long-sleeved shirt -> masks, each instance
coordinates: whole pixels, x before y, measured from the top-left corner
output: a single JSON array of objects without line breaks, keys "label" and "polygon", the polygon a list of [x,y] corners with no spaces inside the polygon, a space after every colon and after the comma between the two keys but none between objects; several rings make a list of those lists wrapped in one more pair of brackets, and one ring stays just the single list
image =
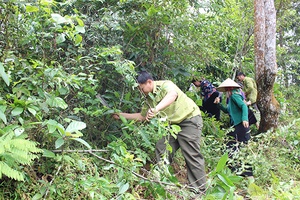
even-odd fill
[{"label": "long-sleeved shirt", "polygon": [[243,81],[243,85],[244,85],[243,91],[245,92],[246,97],[246,101],[251,101],[251,104],[256,103],[257,97],[257,86],[255,80],[249,77],[245,77]]},{"label": "long-sleeved shirt", "polygon": [[244,101],[244,100],[241,94],[240,93],[239,89],[234,89],[233,91],[232,89],[232,94],[229,99],[229,101],[227,105],[227,107],[225,107],[220,103],[219,105],[221,110],[230,115],[232,120],[233,120],[233,125],[235,126],[239,124],[243,121],[248,121],[248,108]]}]

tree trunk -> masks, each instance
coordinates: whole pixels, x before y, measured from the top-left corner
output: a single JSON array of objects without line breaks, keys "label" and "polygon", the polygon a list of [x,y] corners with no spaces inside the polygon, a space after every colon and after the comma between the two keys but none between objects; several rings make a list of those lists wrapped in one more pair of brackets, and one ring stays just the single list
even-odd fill
[{"label": "tree trunk", "polygon": [[260,125],[259,132],[265,132],[268,130],[276,128],[278,124],[278,120],[279,114],[280,109],[279,104],[275,98],[273,92],[273,87],[276,77],[277,73],[276,54],[276,15],[275,8],[273,0],[255,0],[255,31],[254,35],[255,49],[255,61],[256,79],[258,90],[258,98],[257,100],[258,106],[261,112],[261,120]]}]

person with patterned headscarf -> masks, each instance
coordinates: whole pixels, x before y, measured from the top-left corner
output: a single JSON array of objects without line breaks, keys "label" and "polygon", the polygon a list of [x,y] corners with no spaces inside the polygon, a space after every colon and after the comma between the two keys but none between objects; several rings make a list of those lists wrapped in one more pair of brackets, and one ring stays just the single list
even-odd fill
[{"label": "person with patterned headscarf", "polygon": [[220,94],[213,85],[212,83],[207,80],[203,79],[205,80],[202,80],[200,85],[201,91],[201,95],[203,98],[202,102],[202,106],[200,108],[202,111],[208,114],[208,116],[217,118],[216,119],[216,120],[220,120],[220,109],[214,102],[216,98],[221,96],[221,92]]}]

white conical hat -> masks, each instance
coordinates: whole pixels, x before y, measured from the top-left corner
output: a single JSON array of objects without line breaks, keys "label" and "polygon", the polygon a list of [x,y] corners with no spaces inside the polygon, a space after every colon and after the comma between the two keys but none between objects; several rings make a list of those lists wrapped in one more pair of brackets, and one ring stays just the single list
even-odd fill
[{"label": "white conical hat", "polygon": [[218,88],[217,86],[217,90],[223,92],[227,91],[224,89],[226,88],[240,88],[240,85],[231,79],[229,78],[228,78],[220,84]]}]

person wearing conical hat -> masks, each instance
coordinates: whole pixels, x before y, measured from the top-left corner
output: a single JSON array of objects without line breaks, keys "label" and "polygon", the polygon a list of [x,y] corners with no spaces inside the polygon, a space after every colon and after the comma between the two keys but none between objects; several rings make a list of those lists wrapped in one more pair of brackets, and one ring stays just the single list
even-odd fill
[{"label": "person wearing conical hat", "polygon": [[[221,110],[230,115],[233,122],[234,130],[228,134],[230,141],[226,144],[227,148],[230,152],[231,156],[237,149],[238,143],[243,143],[247,144],[250,138],[250,131],[248,117],[248,108],[244,101],[244,99],[240,92],[240,85],[231,79],[229,78],[222,82],[217,89],[218,91],[225,92],[228,99],[227,107],[225,107],[221,104],[219,99],[216,99],[215,103],[219,105]],[[252,169],[250,168],[242,173],[243,176],[248,176],[253,177]],[[237,171],[237,166],[235,166],[230,168],[234,171]]]}]

